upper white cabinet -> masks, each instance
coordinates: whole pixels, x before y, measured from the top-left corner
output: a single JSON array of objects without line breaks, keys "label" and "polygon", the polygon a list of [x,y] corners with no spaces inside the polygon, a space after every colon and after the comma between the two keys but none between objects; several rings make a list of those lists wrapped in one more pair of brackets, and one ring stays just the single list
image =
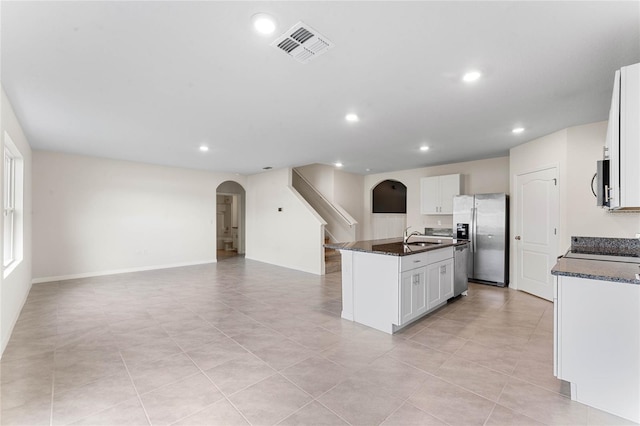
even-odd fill
[{"label": "upper white cabinet", "polygon": [[640,92],[640,63],[622,68],[615,73],[614,86],[607,133],[606,145],[608,154],[610,171],[609,182],[610,188],[609,193],[611,209],[635,209],[640,208]]},{"label": "upper white cabinet", "polygon": [[421,214],[440,215],[449,214],[453,214],[453,196],[460,195],[461,189],[461,174],[452,174],[439,176],[421,178]]}]

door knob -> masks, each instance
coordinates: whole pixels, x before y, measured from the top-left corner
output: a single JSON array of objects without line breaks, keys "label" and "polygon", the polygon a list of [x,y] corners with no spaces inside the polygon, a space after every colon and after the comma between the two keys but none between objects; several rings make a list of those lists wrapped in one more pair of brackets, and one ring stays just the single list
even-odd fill
[{"label": "door knob", "polygon": [[517,235],[519,236],[515,236],[516,241],[517,240],[521,240],[521,236]]}]

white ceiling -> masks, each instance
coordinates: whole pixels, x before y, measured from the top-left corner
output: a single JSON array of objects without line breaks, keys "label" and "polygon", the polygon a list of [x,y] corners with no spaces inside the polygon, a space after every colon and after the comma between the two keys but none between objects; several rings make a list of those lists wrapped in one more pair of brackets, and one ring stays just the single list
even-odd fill
[{"label": "white ceiling", "polygon": [[[607,119],[614,70],[640,61],[640,1],[566,2],[410,2],[391,1],[311,2],[174,1],[112,2],[1,2],[1,81],[33,148],[201,169],[248,174],[259,172],[264,166],[283,167],[341,161],[346,171],[365,174],[506,155],[511,147],[563,128]],[[271,41],[301,20],[333,41],[335,48],[303,65],[270,45]],[[275,34],[266,38],[252,31],[250,19],[258,11],[275,15],[279,26]],[[461,75],[469,69],[481,69],[483,78],[470,86],[461,82]],[[346,123],[344,115],[355,111],[360,117],[360,123]],[[510,133],[514,125],[527,128],[520,136]],[[422,143],[432,147],[426,154],[417,151]],[[206,143],[211,151],[202,154],[197,147]]]}]

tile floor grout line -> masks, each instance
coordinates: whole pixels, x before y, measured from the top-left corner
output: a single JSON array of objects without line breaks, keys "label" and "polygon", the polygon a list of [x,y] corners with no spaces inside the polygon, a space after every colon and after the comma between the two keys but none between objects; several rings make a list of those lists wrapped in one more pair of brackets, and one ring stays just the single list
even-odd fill
[{"label": "tile floor grout line", "polygon": [[[358,425],[354,425],[346,419],[345,419],[338,413],[337,413],[332,409],[324,404],[316,398],[311,402],[316,402],[326,409],[328,410],[335,415],[340,419],[350,426],[356,426]],[[310,401],[309,405],[311,403]]]},{"label": "tile floor grout line", "polygon": [[137,398],[139,403],[142,408],[149,425],[151,426],[152,424],[150,417],[147,411],[146,407],[145,407],[140,394],[136,386],[132,376],[122,354],[120,349],[118,349],[118,352],[120,356],[122,362],[124,366],[131,383],[136,393]]},{"label": "tile floor grout line", "polygon": [[[50,415],[50,426],[53,426],[54,407],[55,393],[56,366],[56,358],[57,348],[54,347],[53,354],[52,369],[51,388],[51,392]],[[57,323],[56,325],[56,338],[57,336]]]},{"label": "tile floor grout line", "polygon": [[[213,385],[220,393],[223,397],[241,416],[250,426],[252,424],[249,420],[235,404],[230,400],[229,396],[225,394],[218,386],[206,373],[191,357],[189,354],[185,353],[185,354],[198,369]],[[183,418],[182,420],[203,411],[220,400],[219,400],[190,415]],[[250,386],[247,386],[241,390],[244,390]],[[238,392],[234,392],[231,396]]]}]

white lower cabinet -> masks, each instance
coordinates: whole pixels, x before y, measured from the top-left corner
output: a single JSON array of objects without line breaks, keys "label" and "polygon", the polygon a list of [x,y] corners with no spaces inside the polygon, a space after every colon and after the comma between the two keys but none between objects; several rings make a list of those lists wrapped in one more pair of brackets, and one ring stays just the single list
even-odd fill
[{"label": "white lower cabinet", "polygon": [[426,267],[421,267],[416,269],[407,271],[401,274],[400,291],[400,323],[404,324],[427,311]]},{"label": "white lower cabinet", "polygon": [[571,399],[624,418],[633,422],[640,422],[640,285],[565,276],[560,276],[555,279],[554,322],[554,373],[560,379],[571,382]]},{"label": "white lower cabinet", "polygon": [[[403,260],[403,265],[415,260],[415,264],[427,263],[419,267],[401,272],[399,295],[400,300],[399,319],[399,326],[405,325],[429,311],[441,305],[453,296],[453,264],[452,251],[446,249],[441,251],[422,253],[423,259],[418,255],[406,256]],[[428,253],[432,256],[425,256]]]},{"label": "white lower cabinet", "polygon": [[449,259],[431,264],[426,267],[427,281],[428,285],[427,292],[428,296],[427,303],[427,309],[435,308],[453,296],[453,259]]},{"label": "white lower cabinet", "polygon": [[[357,322],[387,333],[392,334],[427,313],[445,303],[453,294],[453,246],[440,248],[403,256],[388,255],[361,251],[342,250],[342,318]],[[428,271],[433,271],[430,279]]]}]

